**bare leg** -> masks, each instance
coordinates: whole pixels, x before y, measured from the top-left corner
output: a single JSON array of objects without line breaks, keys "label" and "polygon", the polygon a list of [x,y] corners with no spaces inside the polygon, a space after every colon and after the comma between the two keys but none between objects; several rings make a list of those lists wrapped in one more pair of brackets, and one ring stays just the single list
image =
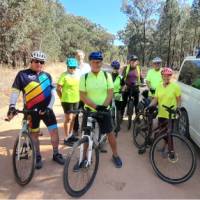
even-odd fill
[{"label": "bare leg", "polygon": [[36,155],[40,155],[40,149],[39,134],[41,132],[31,132],[31,137],[33,141],[36,151]]},{"label": "bare leg", "polygon": [[56,129],[58,128],[54,129],[50,131],[49,131],[51,138],[51,143],[53,148],[53,152],[54,154],[58,153],[59,140],[58,129]]},{"label": "bare leg", "polygon": [[108,140],[111,148],[114,156],[118,156],[117,151],[117,146],[116,139],[113,133],[110,133],[106,136],[108,136]]}]

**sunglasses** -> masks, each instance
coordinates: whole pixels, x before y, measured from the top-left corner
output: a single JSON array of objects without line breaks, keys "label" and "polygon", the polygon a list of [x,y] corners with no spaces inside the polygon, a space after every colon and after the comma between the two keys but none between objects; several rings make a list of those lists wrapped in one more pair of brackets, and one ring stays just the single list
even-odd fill
[{"label": "sunglasses", "polygon": [[75,69],[75,67],[67,67],[70,69]]},{"label": "sunglasses", "polygon": [[40,63],[41,65],[45,64],[45,61],[33,60],[34,63]]}]

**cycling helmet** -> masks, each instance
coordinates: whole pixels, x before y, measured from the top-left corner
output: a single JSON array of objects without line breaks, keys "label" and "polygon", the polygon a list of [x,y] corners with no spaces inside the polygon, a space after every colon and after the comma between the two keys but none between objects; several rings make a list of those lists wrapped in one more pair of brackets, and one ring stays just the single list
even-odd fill
[{"label": "cycling helmet", "polygon": [[172,69],[168,67],[164,67],[161,72],[162,75],[172,75],[173,74],[173,70]]},{"label": "cycling helmet", "polygon": [[47,59],[47,58],[46,54],[41,51],[33,51],[31,55],[31,59],[35,59],[41,61],[46,61]]},{"label": "cycling helmet", "polygon": [[120,67],[120,63],[116,60],[111,63],[111,67],[115,69],[119,69]]},{"label": "cycling helmet", "polygon": [[66,63],[67,67],[73,68],[77,68],[78,66],[78,61],[74,58],[67,58]]},{"label": "cycling helmet", "polygon": [[162,59],[160,57],[156,57],[151,61],[154,63],[162,63]]},{"label": "cycling helmet", "polygon": [[102,52],[98,51],[94,52],[91,52],[89,56],[89,60],[98,60],[102,61],[103,59],[103,57]]},{"label": "cycling helmet", "polygon": [[138,57],[135,55],[130,55],[129,57],[129,61],[134,61],[138,60]]}]

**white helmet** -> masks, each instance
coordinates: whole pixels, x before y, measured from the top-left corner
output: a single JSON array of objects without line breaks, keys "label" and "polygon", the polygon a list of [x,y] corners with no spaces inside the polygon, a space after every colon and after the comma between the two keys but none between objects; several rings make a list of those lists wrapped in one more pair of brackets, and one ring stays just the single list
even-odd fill
[{"label": "white helmet", "polygon": [[151,61],[154,63],[162,63],[162,59],[160,57],[156,57]]},{"label": "white helmet", "polygon": [[33,53],[32,51],[31,58],[32,59],[34,59],[42,61],[46,61],[47,57],[46,54],[40,51],[34,51]]}]

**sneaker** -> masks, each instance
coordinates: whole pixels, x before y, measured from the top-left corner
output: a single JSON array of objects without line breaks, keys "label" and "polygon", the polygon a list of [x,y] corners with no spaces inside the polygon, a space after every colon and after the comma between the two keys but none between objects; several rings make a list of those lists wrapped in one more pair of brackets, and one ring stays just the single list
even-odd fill
[{"label": "sneaker", "polygon": [[74,134],[69,138],[72,142],[77,142],[79,140],[78,136],[77,138]]},{"label": "sneaker", "polygon": [[42,160],[42,159],[41,155],[37,155],[36,158],[35,170],[36,169],[41,169],[43,165]]},{"label": "sneaker", "polygon": [[64,145],[73,146],[73,144],[79,140],[79,138],[78,138],[73,135],[71,137],[66,140],[65,138],[64,141]]},{"label": "sneaker", "polygon": [[78,172],[80,169],[85,167],[87,163],[87,161],[85,158],[84,161],[83,159],[79,165],[79,159],[77,162],[74,166],[73,169],[74,172]]},{"label": "sneaker", "polygon": [[59,164],[62,165],[64,165],[65,161],[65,160],[62,155],[63,154],[58,153],[53,155],[53,160]]},{"label": "sneaker", "polygon": [[122,162],[119,156],[112,156],[113,163],[115,164],[116,168],[121,168],[122,166]]}]

